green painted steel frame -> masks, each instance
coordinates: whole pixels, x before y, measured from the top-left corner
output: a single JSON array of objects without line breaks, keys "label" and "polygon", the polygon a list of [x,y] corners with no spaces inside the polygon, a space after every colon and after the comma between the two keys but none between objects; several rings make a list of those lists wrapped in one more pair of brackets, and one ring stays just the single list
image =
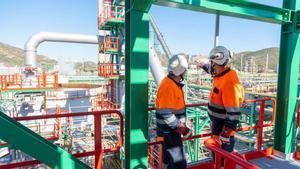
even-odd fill
[{"label": "green painted steel frame", "polygon": [[[294,20],[293,24],[282,25],[281,34],[280,50],[279,61],[278,88],[277,95],[277,106],[275,132],[275,143],[274,148],[286,154],[292,153],[295,149],[295,138],[296,134],[295,113],[297,112],[298,82],[299,63],[300,55],[300,41],[299,32],[296,31],[296,16],[294,16]],[[283,5],[286,8],[293,10],[300,10],[300,0],[286,0]]]},{"label": "green painted steel frame", "polygon": [[55,169],[74,169],[72,168],[84,169],[91,168],[79,160],[75,158],[70,154],[61,148],[49,142],[45,139],[39,135],[29,129],[8,116],[1,112],[0,113],[0,125],[1,123],[0,132],[0,138],[4,140],[14,147],[21,150],[32,157],[50,166]]},{"label": "green painted steel frame", "polygon": [[208,13],[214,13],[214,14],[218,13],[222,15],[237,17],[261,21],[273,23],[292,23],[292,18],[291,18],[293,10],[286,9],[269,6],[251,2],[244,0],[153,0],[153,3],[157,5],[167,6],[171,7],[184,9],[198,11]]},{"label": "green painted steel frame", "polygon": [[[199,107],[200,109],[187,108],[187,118],[193,118],[194,120],[194,135],[197,135],[201,133],[203,129],[207,124],[210,120],[206,112],[207,112],[207,108],[201,107]],[[191,143],[189,140],[186,141],[187,147],[188,152],[190,159],[191,162],[195,162],[199,160],[199,139],[195,139],[193,143],[194,143],[193,149]],[[203,120],[201,117],[206,116]],[[201,123],[199,122],[201,121]],[[203,108],[205,109],[202,109]]]},{"label": "green painted steel frame", "polygon": [[[222,15],[231,16],[262,21],[266,22],[283,24],[280,55],[279,78],[277,100],[278,104],[276,125],[281,127],[276,127],[275,138],[275,148],[285,153],[290,153],[293,149],[293,140],[295,137],[295,131],[294,114],[296,106],[296,90],[298,74],[291,71],[298,72],[299,58],[300,54],[299,41],[299,34],[295,32],[295,18],[292,17],[295,10],[300,10],[300,3],[296,4],[296,0],[289,0],[285,1],[284,6],[288,9],[277,8],[241,0],[152,0],[155,4],[210,13],[214,13],[218,12]],[[147,119],[148,91],[147,93],[148,75],[149,18],[148,14],[151,4],[150,0],[145,1],[141,0],[128,0],[126,3],[126,62],[126,111],[126,168],[147,168],[147,140],[148,134]],[[19,124],[3,114],[1,114],[0,118],[2,126],[0,129],[1,137],[8,142],[12,142],[14,146],[23,150],[23,151],[36,158],[55,168],[88,168],[87,166],[60,148],[54,145],[49,143],[42,138],[23,126]],[[15,141],[20,137],[28,142],[23,142]],[[32,149],[30,145],[34,142],[37,149]]]},{"label": "green painted steel frame", "polygon": [[148,6],[138,5],[137,3],[147,2],[146,1],[136,0],[127,0],[125,6],[126,15],[125,16],[125,26],[126,48],[125,75],[125,116],[126,114],[125,123],[125,157],[126,155],[125,164],[126,169],[137,168],[148,169],[148,124],[148,77],[149,55],[149,14],[147,13],[147,9],[142,9],[142,7],[149,8]]}]

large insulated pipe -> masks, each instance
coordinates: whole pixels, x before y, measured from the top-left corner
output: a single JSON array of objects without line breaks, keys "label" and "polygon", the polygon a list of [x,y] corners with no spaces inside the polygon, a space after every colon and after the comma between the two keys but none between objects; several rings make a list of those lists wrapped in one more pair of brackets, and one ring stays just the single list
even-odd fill
[{"label": "large insulated pipe", "polygon": [[149,15],[150,23],[154,31],[157,36],[157,37],[160,42],[165,53],[169,59],[172,57],[171,51],[170,50],[168,46],[163,37],[163,36],[159,30],[159,29],[154,19],[150,13]]},{"label": "large insulated pipe", "polygon": [[[77,43],[94,44],[98,44],[99,42],[99,36],[93,35],[71,34],[67,33],[45,32],[41,32],[35,34],[31,36],[27,42],[26,42],[24,50],[25,52],[25,65],[28,66],[32,67],[36,67],[36,55],[38,46],[43,42],[47,41],[56,42],[62,42]],[[150,47],[150,50],[149,65],[154,78],[158,85],[164,76],[163,70],[161,64],[158,59],[157,55],[153,47]],[[102,34],[99,35],[103,36]],[[105,32],[102,33],[105,34]]]},{"label": "large insulated pipe", "polygon": [[25,66],[34,67],[36,67],[36,58],[37,48],[41,43],[46,41],[57,42],[64,42],[75,43],[94,44],[98,44],[99,42],[98,36],[92,35],[71,34],[67,33],[47,32],[46,32],[40,32],[31,36],[26,43],[24,47],[25,59]]},{"label": "large insulated pipe", "polygon": [[151,72],[155,81],[157,85],[159,85],[161,81],[164,77],[165,75],[163,71],[163,69],[161,63],[158,58],[157,54],[153,46],[150,46],[149,55],[149,64]]}]

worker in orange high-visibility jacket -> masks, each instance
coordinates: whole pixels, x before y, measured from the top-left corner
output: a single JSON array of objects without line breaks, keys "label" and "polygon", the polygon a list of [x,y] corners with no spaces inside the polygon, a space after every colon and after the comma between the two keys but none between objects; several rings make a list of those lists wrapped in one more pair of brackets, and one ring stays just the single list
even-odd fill
[{"label": "worker in orange high-visibility jacket", "polygon": [[226,48],[222,46],[217,46],[210,51],[209,58],[210,64],[205,64],[202,62],[198,65],[213,76],[213,85],[210,92],[209,99],[208,108],[208,112],[211,122],[211,130],[213,138],[220,142],[223,149],[229,152],[232,152],[234,148],[234,135],[241,115],[240,108],[242,103],[244,99],[244,89],[239,80],[236,71],[230,68],[229,64],[232,57],[232,52]]},{"label": "worker in orange high-visibility jacket", "polygon": [[192,133],[190,129],[185,125],[186,113],[186,109],[184,97],[183,86],[184,76],[187,70],[188,66],[187,60],[183,55],[179,54],[172,57],[169,61],[168,71],[168,75],[162,80],[159,86],[156,99],[156,116],[157,132],[158,140],[163,141],[163,156],[164,168],[169,169],[186,169],[187,165],[181,137],[182,134],[185,138],[190,137]]}]

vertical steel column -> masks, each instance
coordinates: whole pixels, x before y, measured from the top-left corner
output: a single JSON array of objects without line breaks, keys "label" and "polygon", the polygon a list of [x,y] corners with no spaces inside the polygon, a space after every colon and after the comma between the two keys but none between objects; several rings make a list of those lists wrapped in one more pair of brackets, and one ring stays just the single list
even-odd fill
[{"label": "vertical steel column", "polygon": [[[195,121],[195,125],[194,123],[195,129],[195,133],[193,134],[197,135],[200,134],[199,129],[200,113],[201,112],[196,111],[195,114],[196,114]],[[194,153],[195,151],[194,156],[194,160],[197,161],[199,156],[198,149],[199,151],[199,139],[195,139],[194,142]]]},{"label": "vertical steel column", "polygon": [[[296,127],[295,124],[295,114],[297,106],[296,103],[297,95],[298,73],[299,69],[300,49],[300,43],[299,32],[296,32],[296,15],[294,15],[294,22],[291,24],[282,24],[279,63],[278,85],[277,98],[276,122],[275,131],[275,143],[274,148],[285,154],[289,154],[293,152],[295,148],[294,144],[295,142]],[[284,8],[295,10],[300,10],[300,2],[297,0],[285,0],[283,4]]]},{"label": "vertical steel column", "polygon": [[262,146],[263,142],[262,143],[263,139],[262,141],[263,137],[263,130],[264,116],[265,110],[264,112],[265,106],[265,101],[262,101],[260,104],[259,120],[258,124],[259,128],[258,129],[257,140],[258,138],[257,143],[257,150],[260,151],[262,150]]},{"label": "vertical steel column", "polygon": [[98,114],[94,116],[94,145],[96,153],[95,156],[95,168],[98,169],[102,169],[103,152],[102,151],[102,121],[101,114]]},{"label": "vertical steel column", "polygon": [[143,169],[147,169],[148,167],[147,161],[148,157],[147,149],[148,150],[147,140],[148,136],[148,96],[148,78],[149,56],[149,16],[148,11],[151,5],[150,0],[127,0],[126,3],[125,29],[126,47],[125,82],[125,159],[125,169],[131,169],[136,168]]},{"label": "vertical steel column", "polygon": [[[253,126],[257,125],[258,120],[257,122],[256,109],[256,102],[252,102],[251,104],[250,102],[250,111],[249,124],[247,125]],[[256,130],[250,130],[249,133],[251,137],[255,132],[256,134]],[[250,95],[250,99],[254,100],[258,98],[253,95]],[[249,144],[250,147],[249,148],[252,146]]]},{"label": "vertical steel column", "polygon": [[191,162],[194,162],[194,155],[192,150],[191,143],[188,139],[186,142],[187,146],[187,148],[190,159]]},{"label": "vertical steel column", "polygon": [[[207,124],[210,120],[208,116],[203,120],[201,125],[198,125],[197,131],[197,135],[201,133],[203,129]],[[199,159],[199,149],[200,151],[199,146],[199,139],[196,139],[195,142],[196,142],[195,149],[196,150],[198,151],[194,154],[196,155],[195,157],[195,161],[198,161]],[[199,116],[199,122],[200,120],[200,114]]]},{"label": "vertical steel column", "polygon": [[47,112],[47,101],[46,90],[44,93],[44,111]]},{"label": "vertical steel column", "polygon": [[[43,87],[46,88],[47,86],[47,76],[45,72],[42,73]],[[55,74],[53,74],[53,75],[55,79]],[[54,85],[55,85],[56,81],[54,81]],[[55,89],[55,86],[53,86],[54,87]]]},{"label": "vertical steel column", "polygon": [[214,47],[219,46],[219,34],[220,20],[220,15],[218,12],[216,15],[215,31],[214,43]]}]

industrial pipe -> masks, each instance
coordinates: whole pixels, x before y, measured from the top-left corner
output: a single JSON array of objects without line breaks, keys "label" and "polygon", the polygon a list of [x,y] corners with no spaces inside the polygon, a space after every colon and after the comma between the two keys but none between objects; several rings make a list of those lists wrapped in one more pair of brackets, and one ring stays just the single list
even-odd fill
[{"label": "industrial pipe", "polygon": [[161,63],[158,58],[157,54],[153,46],[150,46],[149,55],[149,64],[151,72],[157,85],[159,85],[162,79],[164,78],[165,74],[163,71],[163,69]]},{"label": "industrial pipe", "polygon": [[[40,32],[31,36],[26,43],[24,48],[25,56],[25,66],[34,67],[36,67],[36,55],[38,46],[43,42],[47,41],[56,42],[64,42],[75,43],[94,44],[98,44],[100,40],[99,41],[99,37],[106,36],[104,35],[108,33],[107,32],[103,32],[99,36],[93,35],[71,34],[67,33],[47,32]],[[159,61],[156,53],[153,47],[150,47],[150,55],[149,60],[151,72],[153,73],[153,77],[158,85],[162,79],[164,75],[162,67]]]},{"label": "industrial pipe", "polygon": [[41,43],[46,41],[57,42],[64,42],[75,43],[94,44],[98,44],[99,42],[99,37],[94,35],[90,35],[72,34],[67,33],[47,32],[40,32],[31,36],[26,43],[24,47],[25,59],[25,66],[34,67],[36,67],[36,58],[37,48]]}]

